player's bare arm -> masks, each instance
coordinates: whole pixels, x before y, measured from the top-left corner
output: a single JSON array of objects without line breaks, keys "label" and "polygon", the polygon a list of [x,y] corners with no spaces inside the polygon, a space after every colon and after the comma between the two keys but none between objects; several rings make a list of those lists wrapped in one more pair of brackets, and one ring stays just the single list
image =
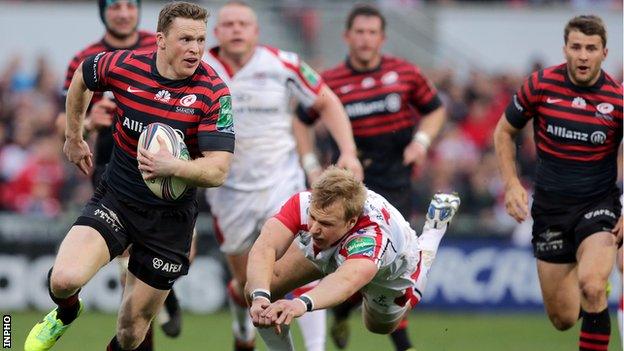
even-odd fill
[{"label": "player's bare arm", "polygon": [[[362,288],[372,280],[378,271],[376,264],[370,259],[349,259],[333,273],[324,277],[316,287],[305,294],[313,301],[314,309],[324,309],[335,306],[344,301]],[[304,314],[307,310],[307,306],[297,299],[291,300],[281,299],[268,306],[261,314],[261,320],[268,321],[275,325],[288,324],[295,318]]]},{"label": "player's bare arm", "polygon": [[143,172],[145,179],[153,179],[159,177],[163,177],[174,176],[182,179],[190,185],[201,187],[214,187],[222,185],[228,173],[232,157],[232,153],[225,151],[206,151],[202,152],[202,157],[189,161],[177,158],[167,151],[166,143],[160,136],[157,139],[161,146],[160,151],[156,153],[152,153],[143,148],[138,148],[137,159],[139,164],[138,168]]},{"label": "player's bare arm", "polygon": [[359,180],[363,180],[363,169],[357,157],[357,151],[348,117],[339,99],[327,85],[323,85],[316,100],[311,107],[318,112],[321,119],[325,124],[337,144],[340,151],[340,156],[337,162],[338,166],[351,170]]},{"label": "player's bare arm", "polygon": [[91,152],[88,145],[83,138],[83,126],[86,112],[93,93],[89,91],[84,81],[82,69],[82,65],[80,65],[74,75],[67,94],[66,107],[66,112],[67,116],[66,120],[65,141],[63,151],[69,161],[75,164],[84,174],[88,174],[93,165]]},{"label": "player's bare arm", "polygon": [[514,140],[520,129],[515,128],[508,122],[505,114],[503,114],[498,123],[494,133],[494,141],[499,167],[505,186],[505,204],[508,214],[518,222],[522,222],[528,216],[528,195],[526,190],[522,185],[518,177],[516,166],[516,148]]},{"label": "player's bare arm", "polygon": [[[270,285],[273,274],[273,269],[275,262],[285,254],[294,239],[294,234],[283,224],[275,218],[271,218],[264,224],[259,237],[250,250],[247,267],[247,282],[245,295],[249,296],[255,291],[259,289],[270,293]],[[266,320],[259,315],[270,303],[269,298],[256,297],[251,299],[250,315],[255,326],[269,326],[271,322]]]},{"label": "player's bare arm", "polygon": [[431,143],[438,135],[447,120],[447,114],[444,106],[439,107],[422,118],[417,131],[412,141],[408,144],[404,150],[403,159],[403,164],[407,165],[411,164],[420,165],[426,160],[427,151]]}]

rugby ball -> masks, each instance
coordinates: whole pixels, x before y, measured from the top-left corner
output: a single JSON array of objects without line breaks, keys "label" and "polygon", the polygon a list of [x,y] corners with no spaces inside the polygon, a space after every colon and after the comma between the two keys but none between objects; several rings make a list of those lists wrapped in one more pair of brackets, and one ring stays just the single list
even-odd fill
[{"label": "rugby ball", "polygon": [[[137,153],[140,146],[152,153],[157,153],[161,147],[158,141],[158,135],[163,139],[169,152],[175,157],[186,160],[190,160],[190,155],[184,142],[183,137],[179,134],[170,126],[162,123],[152,123],[147,126],[140,135],[137,147]],[[187,183],[176,177],[161,177],[148,180],[144,179],[145,183],[150,190],[159,198],[170,201],[176,200],[183,196],[188,189]]]}]

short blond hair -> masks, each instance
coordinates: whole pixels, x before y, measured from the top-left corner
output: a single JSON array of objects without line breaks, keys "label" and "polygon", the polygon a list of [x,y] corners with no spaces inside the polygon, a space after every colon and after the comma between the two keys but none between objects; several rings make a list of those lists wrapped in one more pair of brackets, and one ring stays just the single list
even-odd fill
[{"label": "short blond hair", "polygon": [[157,32],[161,32],[166,35],[175,18],[182,18],[196,20],[200,20],[206,23],[209,16],[208,10],[196,4],[182,1],[175,1],[165,5],[160,12],[157,27]]},{"label": "short blond hair", "polygon": [[311,206],[317,208],[324,209],[330,206],[337,201],[343,204],[344,212],[344,219],[348,220],[355,217],[359,217],[362,213],[367,196],[367,190],[361,181],[355,178],[352,172],[331,165],[312,186]]}]

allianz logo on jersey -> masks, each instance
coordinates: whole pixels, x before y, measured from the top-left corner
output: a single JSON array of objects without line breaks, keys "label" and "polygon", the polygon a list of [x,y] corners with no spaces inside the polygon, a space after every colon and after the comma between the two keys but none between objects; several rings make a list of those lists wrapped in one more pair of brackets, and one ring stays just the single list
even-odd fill
[{"label": "allianz logo on jersey", "polygon": [[345,105],[345,109],[349,117],[352,119],[375,114],[387,112],[393,113],[398,112],[401,108],[401,96],[397,93],[392,93],[383,98],[371,101],[349,103]]},{"label": "allianz logo on jersey", "polygon": [[589,141],[594,144],[600,145],[605,143],[607,137],[605,133],[601,131],[595,131],[590,134],[585,132],[578,131],[559,126],[554,126],[548,123],[547,128],[547,133],[558,137],[568,139],[582,141]]},{"label": "allianz logo on jersey", "polygon": [[[145,124],[141,122],[131,119],[126,116],[125,116],[122,123],[123,127],[138,133],[144,132],[142,131],[148,127],[146,126],[150,123]],[[176,133],[178,133],[184,140],[184,133],[180,130],[181,129],[173,128]]]}]

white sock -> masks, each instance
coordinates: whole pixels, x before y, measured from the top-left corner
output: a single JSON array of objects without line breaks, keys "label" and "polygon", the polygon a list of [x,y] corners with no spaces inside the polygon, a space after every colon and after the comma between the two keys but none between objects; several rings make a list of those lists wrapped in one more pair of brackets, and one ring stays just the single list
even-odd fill
[{"label": "white sock", "polygon": [[430,251],[435,254],[446,231],[448,226],[444,228],[439,229],[429,228],[427,226],[423,226],[422,234],[418,238],[418,245],[421,250],[426,251]]},{"label": "white sock", "polygon": [[307,351],[325,351],[326,331],[326,310],[322,310],[317,310],[306,313],[297,319],[303,336],[305,346]]},{"label": "white sock", "polygon": [[255,327],[254,327],[248,312],[248,308],[240,305],[232,296],[230,291],[228,291],[228,303],[232,317],[233,317],[232,328],[234,337],[238,340],[246,342],[254,340],[255,335]]},{"label": "white sock", "polygon": [[262,338],[266,345],[269,351],[294,351],[294,348],[290,331],[290,327],[286,325],[281,325],[281,332],[278,336],[273,327],[269,328],[257,328],[258,332]]},{"label": "white sock", "polygon": [[[422,294],[424,292],[428,278],[428,275],[431,268],[441,241],[448,227],[448,225],[441,229],[428,228],[425,224],[422,234],[417,238],[418,247],[421,251],[420,273],[415,285],[416,289]],[[419,300],[423,296],[418,296]]]}]

